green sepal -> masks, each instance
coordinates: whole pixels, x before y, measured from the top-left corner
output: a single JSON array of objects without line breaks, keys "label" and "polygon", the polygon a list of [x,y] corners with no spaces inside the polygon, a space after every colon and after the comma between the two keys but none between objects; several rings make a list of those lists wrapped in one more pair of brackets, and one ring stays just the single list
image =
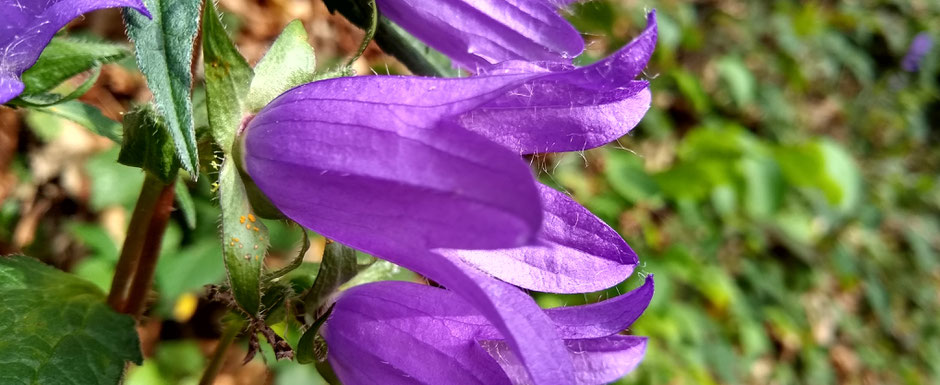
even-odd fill
[{"label": "green sepal", "polygon": [[258,64],[254,67],[254,77],[251,82],[246,105],[248,112],[256,112],[265,106],[282,93],[296,86],[315,80],[316,60],[314,50],[307,40],[307,34],[300,20],[295,20],[287,25]]},{"label": "green sepal", "polygon": [[234,299],[241,309],[252,317],[259,317],[261,308],[261,281],[263,261],[269,242],[268,231],[252,209],[239,174],[230,156],[224,160],[219,173],[218,192],[222,215],[221,222],[223,256]]},{"label": "green sepal", "polygon": [[330,306],[328,310],[318,317],[314,322],[304,333],[298,341],[296,353],[296,359],[298,363],[307,364],[326,361],[326,357],[327,347],[325,342],[319,334],[319,330],[331,314],[336,304]]},{"label": "green sepal", "polygon": [[213,1],[206,1],[203,19],[203,47],[208,117],[211,135],[225,154],[229,154],[245,111],[245,102],[253,76],[253,71],[227,35]]},{"label": "green sepal", "polygon": [[312,314],[317,311],[334,292],[343,284],[352,278],[358,273],[357,254],[355,250],[337,242],[328,242],[325,246],[321,264],[314,284],[303,296],[304,306],[308,315]]},{"label": "green sepal", "polygon": [[134,42],[138,65],[145,76],[159,111],[165,119],[167,128],[182,165],[195,179],[199,173],[198,156],[193,117],[193,107],[191,97],[192,76],[191,69],[194,41],[198,31],[201,6],[201,0],[144,0],[145,5],[152,15],[152,20],[132,10],[125,10],[124,15],[129,38]]},{"label": "green sepal", "polygon": [[31,258],[20,256],[0,257],[0,332],[0,383],[58,384],[62,383],[111,385],[121,382],[126,362],[143,363],[134,320],[129,316],[117,313],[107,306],[104,294],[93,284],[70,274],[57,270]]}]

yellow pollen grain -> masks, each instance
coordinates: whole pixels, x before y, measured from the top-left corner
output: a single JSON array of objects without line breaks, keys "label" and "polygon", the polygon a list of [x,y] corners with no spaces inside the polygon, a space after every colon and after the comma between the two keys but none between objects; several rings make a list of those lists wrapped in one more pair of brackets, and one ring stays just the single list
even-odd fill
[{"label": "yellow pollen grain", "polygon": [[259,259],[259,255],[255,255],[255,260],[258,261]]},{"label": "yellow pollen grain", "polygon": [[245,254],[244,257],[244,259],[248,260],[250,259],[250,255],[249,254]]},{"label": "yellow pollen grain", "polygon": [[253,227],[252,230],[256,232],[259,232],[259,228],[257,227]]},{"label": "yellow pollen grain", "polygon": [[230,241],[230,246],[234,246],[235,244],[235,243],[233,240],[231,243]]},{"label": "yellow pollen grain", "polygon": [[248,217],[247,217],[250,222],[255,222],[256,220],[256,218],[252,215],[254,214],[248,214]]},{"label": "yellow pollen grain", "polygon": [[234,242],[240,242],[239,238],[235,237],[233,237],[232,240]]},{"label": "yellow pollen grain", "polygon": [[260,247],[258,245],[254,245],[254,249],[256,250]]},{"label": "yellow pollen grain", "polygon": [[240,219],[240,223],[243,224],[245,223],[246,218],[245,216],[241,216]]},{"label": "yellow pollen grain", "polygon": [[246,229],[250,230],[252,226],[250,225],[252,224],[246,224]]}]

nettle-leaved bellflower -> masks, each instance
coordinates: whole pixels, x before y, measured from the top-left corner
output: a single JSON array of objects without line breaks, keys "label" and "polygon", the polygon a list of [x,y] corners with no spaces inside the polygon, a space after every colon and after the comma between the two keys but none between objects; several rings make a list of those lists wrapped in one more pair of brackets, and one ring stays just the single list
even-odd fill
[{"label": "nettle-leaved bellflower", "polygon": [[450,58],[458,66],[475,72],[479,68],[509,60],[570,61],[584,50],[584,42],[577,30],[558,13],[558,8],[571,1],[523,0],[375,0],[381,13],[424,42]]},{"label": "nettle-leaved bellflower", "polygon": [[10,101],[23,91],[24,85],[20,78],[23,72],[35,64],[44,48],[48,45],[55,33],[73,19],[87,12],[100,9],[116,7],[131,7],[149,18],[151,16],[141,0],[0,0],[0,55],[0,104]]},{"label": "nettle-leaved bellflower", "polygon": [[[648,28],[628,45],[606,59],[580,69],[559,61],[505,61],[479,70],[478,75],[467,78],[377,76],[324,80],[295,88],[281,95],[248,122],[238,141],[242,167],[265,196],[289,218],[329,238],[406,267],[437,282],[447,289],[421,289],[428,301],[402,298],[401,309],[417,309],[460,300],[467,317],[477,318],[482,329],[442,339],[476,352],[459,351],[439,358],[450,363],[475,367],[482,364],[461,354],[479,354],[481,345],[500,368],[503,378],[513,382],[551,384],[598,383],[600,378],[582,381],[585,365],[603,368],[607,359],[629,350],[630,357],[642,357],[640,340],[615,336],[630,323],[616,311],[592,312],[586,309],[612,308],[639,314],[649,301],[617,302],[619,298],[587,308],[542,311],[530,296],[514,286],[549,292],[579,292],[609,288],[630,276],[637,256],[614,231],[567,196],[537,183],[521,154],[589,149],[613,141],[633,128],[649,108],[650,95],[647,81],[635,80],[645,66],[656,44],[655,13],[649,14]],[[333,364],[351,369],[337,371],[345,383],[414,383],[418,375],[432,375],[405,365],[388,367],[390,361],[379,359],[368,369],[349,359],[356,345],[330,344]],[[337,331],[346,312],[379,315],[384,309],[358,309],[356,305],[338,306],[328,322],[327,332]],[[403,332],[406,339],[385,342],[407,344],[407,339],[433,341],[417,334],[421,326]],[[426,309],[432,319],[448,319],[439,309]],[[434,377],[429,383],[462,383],[460,380]],[[633,365],[612,366],[609,373],[622,373]],[[584,362],[575,359],[581,353],[592,352]],[[340,302],[360,291],[345,293]],[[356,335],[340,332],[348,340]]]}]

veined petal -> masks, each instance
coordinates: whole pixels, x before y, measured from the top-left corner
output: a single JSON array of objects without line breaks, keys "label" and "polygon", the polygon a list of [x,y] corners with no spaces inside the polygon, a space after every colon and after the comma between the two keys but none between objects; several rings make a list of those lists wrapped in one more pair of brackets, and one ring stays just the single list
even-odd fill
[{"label": "veined petal", "polygon": [[[435,384],[509,384],[509,380],[499,366],[473,338],[476,329],[488,322],[482,315],[466,302],[449,291],[411,283],[387,281],[355,287],[342,294],[324,328],[324,335],[329,345],[329,356],[331,363],[341,365],[336,371],[345,384],[370,383],[357,377],[357,373],[370,373],[373,378],[381,374],[373,383],[380,384],[389,383],[407,376],[412,383]],[[342,367],[352,362],[354,370],[347,372]]]},{"label": "veined petal", "polygon": [[[622,377],[633,370],[642,360],[645,354],[647,338],[634,336],[614,335],[613,336],[589,339],[574,339],[566,340],[565,344],[574,363],[575,367],[576,383],[580,385],[598,385],[610,383]],[[486,340],[479,343],[493,357],[512,380],[514,384],[525,384],[529,383],[526,373],[507,344],[500,340]]]},{"label": "veined petal", "polygon": [[[518,359],[517,350],[500,335],[487,336],[491,321],[480,310],[453,291],[406,282],[385,281],[355,287],[342,294],[322,332],[329,345],[329,357],[342,381],[351,385],[376,383],[465,384],[529,384],[533,383],[530,370]],[[632,370],[642,360],[647,340],[641,337],[612,335],[597,338],[565,339],[563,355],[573,362],[574,379],[566,382],[558,377],[548,383],[602,384],[615,380]]]},{"label": "veined petal", "polygon": [[[480,136],[445,122],[435,123],[435,116],[443,106],[425,107],[390,97],[396,103],[380,103],[368,99],[368,91],[391,91],[395,88],[354,88],[359,99],[343,98],[351,92],[330,92],[331,85],[370,84],[402,83],[405,78],[375,78],[370,81],[355,81],[317,82],[295,89],[280,97],[251,120],[244,134],[243,165],[261,191],[286,215],[306,227],[351,246],[369,244],[369,249],[400,253],[441,247],[454,248],[494,248],[518,246],[531,240],[541,224],[541,208],[533,176],[526,163],[512,152]],[[454,103],[467,103],[466,98]]]},{"label": "veined petal", "polygon": [[544,74],[527,80],[487,102],[455,117],[461,126],[485,136],[523,154],[583,150],[606,144],[626,134],[636,126],[649,108],[651,99],[647,82],[633,80],[646,65],[655,47],[657,34],[655,12],[650,12],[646,29],[629,44],[611,56],[589,66],[574,68],[554,63],[502,63],[487,70],[488,73],[515,74],[527,72]]},{"label": "veined petal", "polygon": [[0,15],[3,15],[3,22],[0,26],[0,105],[22,93],[23,85],[19,79],[23,72],[34,64],[55,33],[73,19],[87,12],[100,9],[116,7],[131,7],[150,18],[149,13],[140,0],[25,0],[11,1],[7,0],[0,2]]},{"label": "veined petal", "polygon": [[534,244],[515,248],[494,250],[438,250],[438,252],[458,257],[473,266],[508,283],[531,290],[556,293],[580,293],[602,290],[618,284],[628,278],[638,261],[637,256],[617,232],[565,194],[540,184],[539,189],[543,207],[543,224]]},{"label": "veined petal", "polygon": [[383,14],[419,39],[451,58],[455,64],[472,71],[490,64],[508,60],[543,60],[568,62],[583,51],[584,43],[579,33],[548,2],[527,0],[443,0],[433,1],[411,0],[377,0],[377,5]]}]

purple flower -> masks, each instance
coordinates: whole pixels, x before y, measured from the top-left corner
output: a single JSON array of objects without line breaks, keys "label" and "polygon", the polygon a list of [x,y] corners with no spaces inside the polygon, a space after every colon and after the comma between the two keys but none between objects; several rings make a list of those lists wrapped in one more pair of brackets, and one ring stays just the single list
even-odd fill
[{"label": "purple flower", "polygon": [[569,62],[584,50],[584,42],[580,35],[558,12],[557,8],[565,4],[552,4],[544,0],[441,0],[433,1],[411,0],[376,0],[381,13],[427,44],[451,58],[456,65],[475,72],[480,67],[509,60],[541,60]]},{"label": "purple flower", "polygon": [[[567,339],[610,337],[624,328],[609,329],[606,334],[577,337],[577,328],[566,329],[513,284],[539,291],[572,292],[610,287],[628,277],[636,263],[636,256],[616,233],[567,196],[537,184],[520,154],[588,149],[615,140],[633,128],[649,107],[650,97],[647,82],[632,80],[642,71],[656,43],[655,15],[651,12],[647,29],[634,41],[610,57],[582,69],[564,63],[509,61],[488,67],[477,76],[456,79],[380,76],[331,79],[297,87],[276,98],[248,123],[239,142],[243,168],[269,200],[289,218],[329,238],[400,265],[432,279],[459,296],[499,333],[493,349],[510,348],[514,361],[501,362],[507,371],[524,372],[534,384],[577,383],[577,367],[570,357]],[[607,345],[591,342],[600,353]],[[597,328],[596,322],[582,327]]]},{"label": "purple flower", "polygon": [[[533,383],[529,374],[498,329],[473,306],[451,291],[405,282],[381,282],[355,287],[342,294],[322,332],[328,344],[328,359],[344,384],[378,384],[522,384]],[[565,354],[572,363],[575,384],[603,384],[616,380],[632,370],[642,359],[646,346],[646,338],[617,334],[629,326],[646,309],[653,295],[653,277],[648,277],[644,285],[628,293],[596,304],[543,310],[564,339]]]},{"label": "purple flower", "polygon": [[933,43],[931,38],[927,32],[921,32],[913,39],[905,56],[903,57],[901,65],[903,70],[909,72],[916,72],[919,68],[924,56],[930,51]]},{"label": "purple flower", "polygon": [[0,105],[7,102],[23,92],[24,86],[20,78],[23,72],[34,64],[55,33],[73,19],[84,13],[99,9],[115,7],[130,7],[149,17],[149,13],[140,0],[0,0],[0,15],[3,15],[3,21],[0,25]]}]

